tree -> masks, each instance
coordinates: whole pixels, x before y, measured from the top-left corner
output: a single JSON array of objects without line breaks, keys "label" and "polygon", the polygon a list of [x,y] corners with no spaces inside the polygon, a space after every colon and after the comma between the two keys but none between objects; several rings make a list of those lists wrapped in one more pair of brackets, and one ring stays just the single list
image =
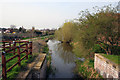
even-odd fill
[{"label": "tree", "polygon": [[119,52],[116,52],[118,48],[119,34],[118,26],[120,26],[120,24],[118,22],[119,16],[117,15],[120,15],[120,14],[118,14],[116,9],[111,7],[112,6],[105,6],[101,9],[97,9],[97,13],[90,13],[88,10],[80,12],[82,13],[82,15],[79,19],[79,24],[78,28],[80,28],[76,31],[79,32],[76,34],[80,37],[79,38],[75,38],[79,43],[80,46],[82,46],[83,50],[91,50],[94,46],[96,43],[100,45],[101,48],[105,50],[107,54],[116,54]]},{"label": "tree", "polygon": [[117,7],[116,7],[118,12],[120,13],[120,2],[119,0]]},{"label": "tree", "polygon": [[60,41],[62,41],[62,34],[61,33],[62,31],[60,27],[59,29],[55,31],[55,38]]},{"label": "tree", "polygon": [[22,27],[20,27],[19,29],[20,33],[22,31]]},{"label": "tree", "polygon": [[55,35],[58,40],[65,42],[73,42],[73,49],[74,53],[77,53],[77,55],[85,56],[89,55],[88,52],[90,52],[94,47],[97,43],[107,54],[119,54],[119,43],[118,43],[120,40],[119,35],[120,37],[120,27],[119,29],[120,23],[117,22],[120,22],[120,13],[117,13],[117,9],[113,7],[109,6],[105,6],[101,8],[95,7],[97,8],[93,8],[97,11],[93,13],[92,13],[87,10],[83,11],[81,11],[79,19],[78,18],[76,22],[68,22],[64,23],[64,25],[55,32]]},{"label": "tree", "polygon": [[72,22],[68,22],[64,23],[62,27],[58,29],[55,33],[58,40],[65,42],[71,42],[73,39],[73,31],[74,23]]},{"label": "tree", "polygon": [[19,28],[19,32],[26,33],[26,30],[23,26]]},{"label": "tree", "polygon": [[38,36],[42,35],[42,32],[38,30],[35,30],[35,32]]}]

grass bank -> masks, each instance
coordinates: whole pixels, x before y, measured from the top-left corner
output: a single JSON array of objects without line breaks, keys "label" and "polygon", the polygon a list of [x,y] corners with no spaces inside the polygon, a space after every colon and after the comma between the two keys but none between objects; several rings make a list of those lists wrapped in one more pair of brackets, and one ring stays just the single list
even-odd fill
[{"label": "grass bank", "polygon": [[[54,71],[51,66],[51,53],[49,53],[49,49],[48,45],[47,45],[43,47],[43,49],[42,53],[46,53],[48,55],[46,56],[47,62],[47,67],[46,74],[47,72],[46,77],[47,79],[49,75],[50,74],[54,73]],[[53,39],[54,37],[54,35],[50,35],[48,36],[44,36],[40,38],[46,42],[50,39]]]},{"label": "grass bank", "polygon": [[76,67],[75,72],[76,72],[78,76],[82,77],[84,79],[97,78],[102,78],[94,69],[94,60],[92,59],[87,59],[83,62],[79,60],[76,61]]},{"label": "grass bank", "polygon": [[120,59],[119,61],[120,55],[113,55],[101,54],[103,56],[116,64],[119,64],[120,66]]},{"label": "grass bank", "polygon": [[[18,66],[18,65],[14,67],[11,71],[7,72],[7,76],[8,80],[13,80],[13,78],[17,77],[17,76],[20,71],[24,71],[28,69],[27,68],[26,66],[29,62],[30,64],[34,59],[36,57],[32,57],[31,55],[28,55],[28,60],[24,59],[21,61],[21,66]],[[7,68],[11,66],[13,64],[18,60],[16,57],[15,59],[9,62],[8,62],[6,66],[7,66]],[[24,56],[23,54],[22,56]]]},{"label": "grass bank", "polygon": [[49,49],[47,45],[46,45],[43,50],[43,52],[47,54],[46,58],[47,60],[47,67],[46,74],[47,72],[46,77],[48,77],[48,75],[52,72],[51,61],[51,54],[49,53]]},{"label": "grass bank", "polygon": [[[76,68],[77,70],[75,71],[79,74],[78,75],[86,79],[93,78],[102,78],[102,76],[95,71],[94,66],[94,53],[99,53],[100,54],[111,61],[119,65],[120,63],[119,58],[120,56],[118,55],[109,55],[105,54],[105,51],[97,44],[95,45],[94,46],[91,51],[87,53],[88,55],[84,58],[87,59],[83,62],[82,62],[78,60],[76,62],[77,67]],[[79,52],[76,51],[76,54],[79,56],[80,55]]]},{"label": "grass bank", "polygon": [[43,40],[47,39],[51,39],[54,38],[54,35],[49,35],[45,36],[41,36],[42,41]]},{"label": "grass bank", "polygon": [[[79,76],[85,79],[96,78],[102,78],[102,76],[95,71],[94,66],[94,55],[95,51],[97,54],[97,52],[102,53],[106,52],[97,44],[95,45],[94,46],[90,52],[87,52],[87,56],[85,56],[83,55],[84,59],[85,57],[85,61],[83,62],[79,60],[74,61],[76,62],[76,67],[75,71],[77,74]],[[74,49],[76,50],[75,53],[77,57],[81,56],[82,58],[82,53],[81,55],[79,51],[78,53],[79,50]],[[73,42],[72,45],[74,44]]]}]

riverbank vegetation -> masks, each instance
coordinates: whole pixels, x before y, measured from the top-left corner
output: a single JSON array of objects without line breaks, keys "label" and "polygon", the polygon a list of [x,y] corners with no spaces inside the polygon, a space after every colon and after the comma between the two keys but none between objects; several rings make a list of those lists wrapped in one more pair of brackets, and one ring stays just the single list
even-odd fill
[{"label": "riverbank vegetation", "polygon": [[102,76],[97,73],[94,69],[94,60],[92,59],[86,59],[85,62],[83,62],[79,60],[76,61],[76,66],[75,71],[77,74],[79,79],[80,76],[81,77],[84,79],[93,78],[102,78]]},{"label": "riverbank vegetation", "polygon": [[[119,22],[118,24],[120,14],[118,13],[117,12],[116,8],[115,8],[110,5],[99,8],[100,7],[95,7],[93,8],[95,12],[93,13],[89,12],[88,10],[82,11],[79,13],[80,17],[79,18],[69,22],[65,22],[62,27],[59,28],[55,33],[55,35],[56,39],[62,42],[66,42],[71,44],[72,46],[73,44],[73,51],[76,55],[78,57],[82,57],[86,58],[86,60],[85,62],[88,60],[88,62],[89,64],[90,60],[94,58],[94,53],[98,52],[100,53],[104,53],[108,55],[115,55],[119,56],[120,54],[119,52],[120,48],[119,39],[120,41],[119,34],[120,34],[119,31],[120,31],[118,27],[120,26]],[[86,68],[87,70],[89,66],[87,63],[82,63],[84,64],[82,65],[87,64],[85,67],[85,68],[81,65],[79,65],[79,69],[78,72],[81,73],[81,69],[83,69],[84,73],[82,73],[84,77],[87,76],[87,78],[91,78],[92,74],[93,73],[90,73],[91,75],[87,74],[85,70]],[[90,64],[94,64],[94,61],[90,63]],[[89,73],[89,69],[88,72]]]},{"label": "riverbank vegetation", "polygon": [[[53,70],[51,64],[51,53],[49,53],[49,49],[47,44],[43,46],[42,53],[45,53],[46,55],[47,65],[46,74],[46,78],[48,78],[48,77],[52,72],[53,74]],[[53,39],[54,37],[54,35],[47,35],[49,36],[44,36],[40,38],[46,42],[50,39]]]}]

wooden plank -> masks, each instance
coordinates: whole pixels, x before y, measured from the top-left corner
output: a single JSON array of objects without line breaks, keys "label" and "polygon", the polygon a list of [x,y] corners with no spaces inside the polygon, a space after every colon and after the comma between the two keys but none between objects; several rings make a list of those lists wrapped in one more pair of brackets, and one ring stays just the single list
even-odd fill
[{"label": "wooden plank", "polygon": [[7,53],[13,50],[23,46],[27,44],[22,44],[22,45],[14,47],[13,49],[13,46],[10,50],[4,51]]},{"label": "wooden plank", "polygon": [[12,57],[7,60],[6,59],[6,63],[13,59],[17,57],[19,55],[16,55]]},{"label": "wooden plank", "polygon": [[20,62],[17,62],[11,66],[7,71],[8,72],[15,66]]},{"label": "wooden plank", "polygon": [[26,50],[26,49],[21,52],[19,53],[21,54],[25,52]]},{"label": "wooden plank", "polygon": [[23,56],[20,60],[21,62],[26,56],[27,55]]}]

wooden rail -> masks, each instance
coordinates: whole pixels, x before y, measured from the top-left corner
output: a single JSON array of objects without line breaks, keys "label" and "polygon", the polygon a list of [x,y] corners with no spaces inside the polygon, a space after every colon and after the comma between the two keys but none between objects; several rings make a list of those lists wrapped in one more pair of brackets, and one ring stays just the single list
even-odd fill
[{"label": "wooden rail", "polygon": [[[26,41],[0,41],[3,45],[2,45],[1,49],[2,47],[2,76],[3,80],[6,80],[7,78],[7,72],[8,72],[18,64],[20,66],[21,66],[21,62],[24,58],[28,59],[28,55],[32,55],[32,42]],[[16,61],[16,63],[11,66],[7,69],[6,68],[6,63],[7,63],[17,57],[18,57],[18,61]],[[9,54],[13,53],[13,57],[10,58],[6,60],[6,53],[10,53]],[[22,53],[26,53],[26,55],[21,58],[20,56]],[[17,49],[17,53],[16,51]],[[18,54],[15,54],[16,53]]]}]

